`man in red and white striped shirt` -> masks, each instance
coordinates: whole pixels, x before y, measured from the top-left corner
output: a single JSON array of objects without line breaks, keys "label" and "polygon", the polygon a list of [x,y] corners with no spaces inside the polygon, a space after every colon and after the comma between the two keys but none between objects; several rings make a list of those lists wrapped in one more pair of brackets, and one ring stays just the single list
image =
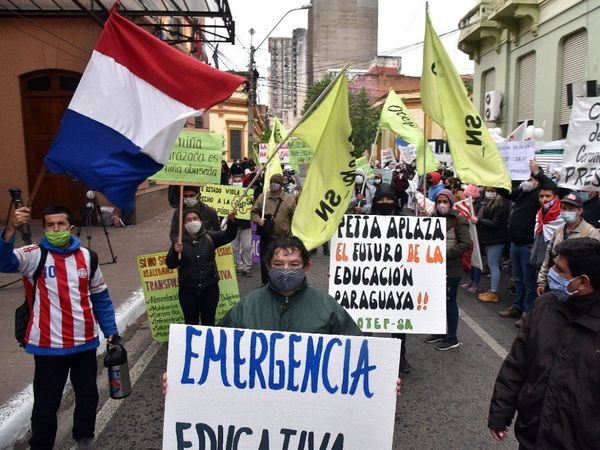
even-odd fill
[{"label": "man in red and white striped shirt", "polygon": [[[113,305],[101,272],[97,265],[97,257],[88,249],[81,247],[79,238],[70,234],[73,222],[71,210],[60,206],[52,206],[45,209],[43,217],[44,234],[39,244],[14,249],[15,232],[30,221],[30,210],[26,207],[18,208],[0,236],[0,271],[22,273],[31,313],[25,337],[25,351],[35,356],[35,371],[33,384],[34,404],[32,415],[32,437],[30,443],[32,449],[51,449],[54,444],[57,427],[56,414],[60,405],[63,390],[69,372],[75,395],[76,402],[74,414],[73,435],[82,448],[89,448],[93,442],[98,394],[96,382],[96,349],[99,345],[98,325],[109,342],[116,341],[118,336]],[[40,264],[44,264],[36,283],[35,274]]]}]

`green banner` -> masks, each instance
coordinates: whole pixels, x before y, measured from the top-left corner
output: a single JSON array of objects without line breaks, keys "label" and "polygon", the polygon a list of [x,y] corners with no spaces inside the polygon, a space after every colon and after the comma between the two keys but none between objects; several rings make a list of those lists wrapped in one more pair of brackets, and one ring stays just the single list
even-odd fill
[{"label": "green banner", "polygon": [[220,134],[188,130],[184,129],[178,137],[172,149],[168,160],[162,169],[148,179],[152,181],[193,184],[206,183],[220,183],[223,138]]},{"label": "green banner", "polygon": [[367,179],[371,179],[374,175],[373,170],[371,166],[367,157],[363,156],[364,157],[357,158],[356,161],[356,170],[362,170],[365,174]]},{"label": "green banner", "polygon": [[[215,209],[219,217],[226,217],[232,209],[234,203],[242,194],[246,188],[227,185],[221,185],[209,184],[200,187],[202,201],[209,206]],[[250,211],[254,202],[253,189],[250,190],[239,203],[237,209],[236,218],[241,219],[250,220]]]},{"label": "green banner", "polygon": [[291,166],[297,167],[301,164],[310,163],[313,156],[313,152],[311,148],[301,140],[297,139],[293,139],[288,141],[288,145],[289,161]]},{"label": "green banner", "polygon": [[[166,252],[157,253],[138,256],[138,269],[147,308],[148,320],[153,338],[158,342],[168,342],[169,334],[169,327],[171,323],[184,323],[183,316],[179,302],[178,291],[178,271],[170,269],[166,266]],[[219,286],[220,296],[216,314],[217,325],[225,315],[240,299],[239,291],[234,263],[232,246],[229,244],[216,249],[216,255],[215,259],[219,276]]]}]

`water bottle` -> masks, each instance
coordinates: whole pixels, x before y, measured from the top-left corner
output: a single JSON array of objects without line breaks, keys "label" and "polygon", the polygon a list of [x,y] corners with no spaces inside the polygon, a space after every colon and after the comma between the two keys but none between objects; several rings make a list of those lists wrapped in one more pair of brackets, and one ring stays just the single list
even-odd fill
[{"label": "water bottle", "polygon": [[127,361],[127,353],[121,342],[120,337],[116,337],[110,345],[107,341],[107,352],[104,359],[104,365],[108,370],[109,392],[112,399],[122,399],[128,396],[131,392],[131,387],[128,362]]}]

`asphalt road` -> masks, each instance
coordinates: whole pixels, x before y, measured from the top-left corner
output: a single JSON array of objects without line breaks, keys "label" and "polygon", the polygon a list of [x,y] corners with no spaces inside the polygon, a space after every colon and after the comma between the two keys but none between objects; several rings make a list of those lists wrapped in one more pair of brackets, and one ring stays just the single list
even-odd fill
[{"label": "asphalt road", "polygon": [[[514,321],[498,317],[497,312],[512,303],[512,297],[504,288],[510,284],[510,272],[503,270],[501,304],[484,304],[460,288],[459,299],[461,318],[459,325],[459,339],[462,344],[459,348],[445,352],[438,351],[430,345],[423,343],[423,335],[408,335],[407,354],[414,371],[403,376],[402,393],[397,402],[394,441],[394,449],[425,449],[429,450],[518,448],[512,432],[505,443],[496,443],[491,437],[486,427],[486,417],[494,381],[505,354],[509,350],[517,331]],[[136,333],[127,339],[132,351],[132,371],[139,374],[130,397],[120,401],[109,400],[99,415],[96,449],[160,449],[162,441],[163,398],[161,394],[160,378],[166,367],[167,345],[153,344],[148,327],[142,322]],[[320,253],[314,257],[309,279],[312,284],[326,290],[328,260]],[[61,416],[62,442],[57,448],[70,449],[74,443],[67,434],[71,419],[68,411]],[[255,266],[253,278],[240,278],[240,288],[242,295],[258,285],[260,277]],[[211,405],[190,405],[199,408],[210,408]],[[489,280],[483,276],[482,284],[486,287]],[[142,355],[142,360],[134,361]]]}]

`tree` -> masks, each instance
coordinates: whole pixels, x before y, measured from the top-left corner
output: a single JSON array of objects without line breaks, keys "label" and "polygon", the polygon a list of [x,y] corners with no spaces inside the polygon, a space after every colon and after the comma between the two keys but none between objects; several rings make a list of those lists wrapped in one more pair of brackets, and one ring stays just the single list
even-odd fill
[{"label": "tree", "polygon": [[[360,157],[365,150],[369,149],[376,135],[379,118],[381,110],[371,107],[368,95],[364,88],[360,92],[356,93],[349,92],[349,113],[353,131],[350,138],[354,147],[354,156]],[[303,115],[318,97],[325,89],[333,79],[333,74],[328,74],[309,88],[302,111]]]}]

